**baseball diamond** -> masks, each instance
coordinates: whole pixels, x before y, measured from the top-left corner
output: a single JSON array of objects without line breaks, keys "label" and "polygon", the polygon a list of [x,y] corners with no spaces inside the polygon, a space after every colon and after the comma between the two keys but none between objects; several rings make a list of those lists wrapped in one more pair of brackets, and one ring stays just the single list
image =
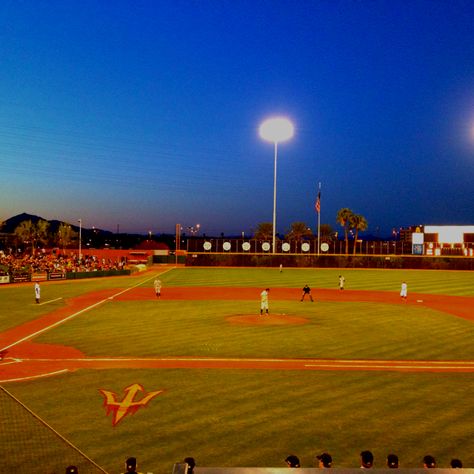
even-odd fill
[{"label": "baseball diamond", "polygon": [[[428,395],[421,387],[417,401],[401,401],[427,379],[440,396],[435,406],[451,402],[443,397],[446,382],[457,393],[461,375],[467,391],[474,378],[474,353],[464,341],[474,335],[473,296],[463,290],[453,295],[417,291],[417,284],[413,283],[406,302],[400,300],[398,290],[351,289],[351,285],[370,278],[370,273],[347,273],[347,286],[342,293],[338,287],[337,270],[289,270],[277,275],[278,269],[226,269],[224,274],[214,269],[188,269],[168,267],[156,267],[139,276],[108,278],[95,282],[55,282],[42,285],[44,306],[21,303],[27,287],[23,284],[0,289],[0,293],[11,296],[24,313],[35,311],[18,324],[10,319],[0,334],[0,383],[51,423],[57,418],[61,431],[106,470],[114,471],[114,456],[124,449],[120,441],[120,430],[144,430],[156,415],[168,425],[157,438],[170,445],[160,461],[154,444],[134,448],[154,472],[169,472],[178,458],[192,451],[206,466],[276,465],[280,450],[292,450],[292,443],[273,450],[246,450],[246,456],[237,455],[226,461],[229,448],[224,445],[216,451],[215,442],[182,442],[182,436],[172,435],[170,414],[190,410],[199,425],[212,415],[215,390],[225,393],[222,404],[249,410],[253,391],[265,390],[266,397],[279,397],[272,388],[285,388],[290,381],[296,393],[304,391],[306,401],[285,390],[286,401],[278,410],[290,411],[297,421],[312,412],[310,405],[318,404],[318,411],[333,410],[320,397],[347,390],[347,394],[337,396],[339,406],[336,425],[349,423],[352,402],[365,400],[367,415],[373,404],[389,419],[398,416],[382,403],[385,389],[402,383],[396,392],[401,404],[413,404],[413,418],[427,409],[419,405]],[[414,464],[416,445],[400,437],[376,441],[371,437],[380,429],[378,420],[363,434],[353,426],[355,442],[349,446],[330,433],[308,432],[309,426],[301,429],[297,449],[303,457],[312,451],[308,441],[320,443],[345,456],[369,440],[381,451],[395,443]],[[134,394],[161,393],[136,414],[124,412],[114,428],[102,406],[99,391],[112,394],[119,400],[124,389],[132,385],[141,389]],[[66,409],[74,399],[83,409],[74,415],[80,427],[80,418],[86,414],[95,436],[81,434],[72,425],[63,425],[61,411]],[[265,280],[271,282],[268,316],[259,316],[260,293],[266,286]],[[310,280],[315,302],[300,301],[302,281]],[[227,415],[222,414],[216,435],[230,441],[235,435],[225,429]],[[180,393],[210,401],[197,404],[188,400],[186,410],[176,398]],[[245,390],[244,399],[237,406],[231,402],[233,390],[238,386]],[[156,298],[152,282],[158,273],[163,283],[161,298]],[[416,278],[442,278],[441,272],[415,272]],[[397,272],[381,271],[376,278],[400,280]],[[327,388],[320,393],[306,392],[316,381]],[[280,427],[274,437],[286,444],[285,427]],[[372,387],[363,397],[356,387],[367,383]],[[97,446],[96,439],[112,435],[105,447]],[[61,405],[44,405],[52,395]],[[257,436],[248,425],[246,431],[250,440]],[[31,397],[31,387],[46,398]],[[461,396],[451,409],[460,410]],[[332,445],[327,445],[321,436],[329,436]],[[467,445],[462,458],[470,459]],[[242,422],[247,426],[247,415],[241,413]],[[216,429],[208,427],[204,430],[211,434]],[[218,378],[226,387],[218,388]],[[326,282],[335,280],[332,289]],[[251,388],[258,380],[263,385]],[[443,440],[440,450],[447,449]]]}]

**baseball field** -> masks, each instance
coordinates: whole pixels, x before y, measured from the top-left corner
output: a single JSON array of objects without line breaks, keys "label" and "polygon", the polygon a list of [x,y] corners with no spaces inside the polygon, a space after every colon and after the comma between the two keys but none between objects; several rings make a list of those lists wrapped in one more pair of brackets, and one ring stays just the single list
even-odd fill
[{"label": "baseball field", "polygon": [[[395,270],[284,269],[238,268],[180,268],[157,266],[135,276],[41,283],[41,304],[35,304],[33,284],[0,286],[0,383],[16,400],[0,396],[0,455],[15,472],[60,472],[76,458],[55,448],[61,436],[109,473],[122,472],[125,458],[136,455],[142,472],[170,474],[174,463],[189,455],[195,457],[198,466],[283,466],[285,456],[297,454],[303,467],[314,467],[314,455],[327,450],[332,454],[334,467],[358,467],[358,454],[367,448],[375,454],[375,467],[384,467],[388,452],[399,454],[401,467],[420,467],[424,454],[433,454],[441,467],[448,467],[451,458],[460,458],[466,467],[474,467],[474,272]],[[269,287],[269,316],[259,316],[261,290]],[[315,301],[300,301],[302,287],[308,283]],[[161,298],[156,297],[152,284],[158,274],[163,285]],[[408,301],[399,298],[402,280],[408,283]],[[345,290],[338,289],[338,275],[345,276]],[[52,461],[48,470],[38,469],[38,464]],[[21,415],[10,405],[22,402]],[[53,441],[41,432],[54,432]]]}]

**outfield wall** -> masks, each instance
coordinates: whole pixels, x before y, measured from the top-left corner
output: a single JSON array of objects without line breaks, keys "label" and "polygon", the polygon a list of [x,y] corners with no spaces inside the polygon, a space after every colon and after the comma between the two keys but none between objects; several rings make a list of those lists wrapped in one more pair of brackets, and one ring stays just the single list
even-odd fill
[{"label": "outfield wall", "polygon": [[130,275],[132,271],[128,270],[103,270],[84,272],[66,272],[66,280],[77,279],[81,279],[92,278],[112,276],[119,276]]},{"label": "outfield wall", "polygon": [[357,268],[415,269],[462,270],[474,270],[474,257],[435,257],[404,255],[365,255],[345,256],[337,255],[291,254],[229,253],[196,252],[187,254],[186,261],[186,266],[234,266],[277,267],[281,266],[287,267]]}]

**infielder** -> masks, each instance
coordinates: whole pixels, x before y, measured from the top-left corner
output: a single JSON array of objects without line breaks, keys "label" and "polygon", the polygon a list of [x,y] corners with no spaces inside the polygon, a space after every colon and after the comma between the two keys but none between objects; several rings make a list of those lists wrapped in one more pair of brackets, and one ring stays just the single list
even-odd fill
[{"label": "infielder", "polygon": [[407,300],[407,284],[404,280],[401,285],[400,297],[405,301]]},{"label": "infielder", "polygon": [[154,281],[154,288],[156,296],[159,298],[161,297],[161,290],[162,284],[161,282],[157,277]]},{"label": "infielder", "polygon": [[340,290],[344,290],[344,286],[345,280],[344,276],[340,275],[339,276],[339,288]]},{"label": "infielder", "polygon": [[268,296],[270,289],[268,288],[267,288],[260,293],[261,298],[260,315],[263,315],[264,310],[265,312],[268,316],[269,312],[269,309]]},{"label": "infielder", "polygon": [[307,283],[303,288],[302,291],[303,292],[300,301],[304,301],[304,300],[307,294],[308,295],[311,301],[312,302],[313,302],[313,298],[311,294],[311,289]]}]

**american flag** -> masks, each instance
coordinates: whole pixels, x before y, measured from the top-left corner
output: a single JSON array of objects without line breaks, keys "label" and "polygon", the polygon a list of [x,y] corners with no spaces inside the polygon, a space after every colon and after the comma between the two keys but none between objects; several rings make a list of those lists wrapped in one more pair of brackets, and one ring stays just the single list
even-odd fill
[{"label": "american flag", "polygon": [[317,213],[320,213],[321,207],[321,191],[319,191],[318,194],[315,204],[315,208]]}]

